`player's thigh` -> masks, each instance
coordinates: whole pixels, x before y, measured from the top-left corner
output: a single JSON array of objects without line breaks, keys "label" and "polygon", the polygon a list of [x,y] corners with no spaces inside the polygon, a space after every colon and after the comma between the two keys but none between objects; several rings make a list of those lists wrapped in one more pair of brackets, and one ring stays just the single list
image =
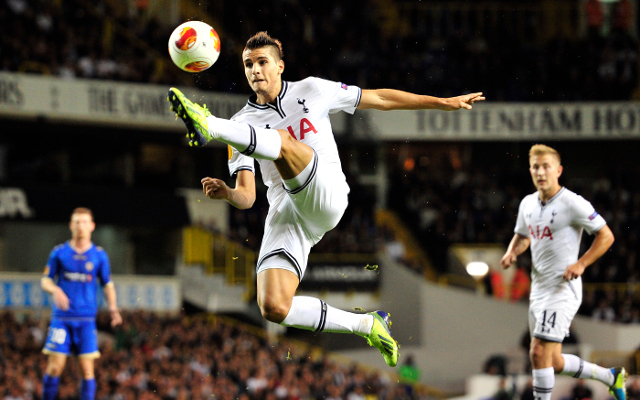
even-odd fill
[{"label": "player's thigh", "polygon": [[76,350],[79,357],[83,358],[92,359],[98,358],[100,355],[98,348],[97,326],[94,318],[77,321],[73,331],[73,342]]},{"label": "player's thigh", "polygon": [[[294,295],[299,284],[299,276],[288,269],[276,268],[265,269],[258,273],[257,278],[257,294],[259,306],[272,302],[278,304],[290,302]],[[289,262],[285,259],[281,258],[285,262]]]},{"label": "player's thigh", "polygon": [[565,337],[569,335],[569,329],[573,319],[577,313],[580,303],[578,299],[563,298],[558,299],[551,299],[531,302],[529,310],[529,327],[532,338],[537,338],[549,342],[562,343]]},{"label": "player's thigh", "polygon": [[63,355],[65,356],[70,354],[72,345],[72,328],[67,321],[55,318],[52,318],[48,331],[43,353],[50,355],[54,354]]},{"label": "player's thigh", "polygon": [[[290,198],[305,228],[313,234],[320,237],[337,225],[342,217],[348,205],[349,188],[339,165],[335,164],[325,164],[318,162],[316,169],[307,184],[302,190],[289,192]],[[314,161],[318,160],[317,155]]]}]

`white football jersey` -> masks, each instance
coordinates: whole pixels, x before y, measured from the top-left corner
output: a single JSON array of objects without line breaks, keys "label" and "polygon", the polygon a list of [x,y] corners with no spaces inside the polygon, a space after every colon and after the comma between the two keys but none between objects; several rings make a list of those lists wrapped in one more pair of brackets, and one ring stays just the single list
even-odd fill
[{"label": "white football jersey", "polygon": [[[559,291],[566,286],[562,276],[568,266],[577,262],[583,229],[590,234],[596,232],[606,225],[605,220],[594,209],[590,202],[573,192],[563,187],[559,192],[544,204],[540,201],[538,191],[525,197],[520,204],[515,230],[517,234],[531,239],[530,245],[532,257],[532,279],[531,300]],[[569,287],[577,299],[582,299],[581,286],[581,278],[572,281]]]},{"label": "white football jersey", "polygon": [[[334,163],[340,166],[340,161],[337,147],[330,122],[329,114],[343,111],[353,114],[360,103],[362,91],[359,87],[313,77],[296,82],[282,81],[282,88],[274,103],[257,104],[255,95],[250,98],[247,103],[231,120],[247,123],[261,128],[286,130],[296,139],[306,144],[315,151],[320,163]],[[268,189],[267,196],[271,205],[279,192],[284,191],[281,178],[273,162],[268,160],[257,160],[260,165],[263,180]],[[235,149],[231,149],[229,156],[229,171],[232,176],[241,170],[254,170],[254,159],[241,153]],[[345,179],[344,175],[335,179]],[[260,140],[259,135],[256,140]]]}]

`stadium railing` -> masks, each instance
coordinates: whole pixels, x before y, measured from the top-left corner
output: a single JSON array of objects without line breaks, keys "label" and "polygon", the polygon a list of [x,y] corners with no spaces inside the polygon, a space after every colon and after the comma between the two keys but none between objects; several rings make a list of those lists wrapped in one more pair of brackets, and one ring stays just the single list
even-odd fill
[{"label": "stadium railing", "polygon": [[211,232],[201,227],[192,226],[183,228],[182,234],[183,254],[183,262],[187,265],[199,264],[203,266],[206,274],[220,274],[224,275],[228,284],[242,284],[246,285],[247,300],[252,297],[255,292],[254,278],[255,260],[255,252],[219,234]]}]

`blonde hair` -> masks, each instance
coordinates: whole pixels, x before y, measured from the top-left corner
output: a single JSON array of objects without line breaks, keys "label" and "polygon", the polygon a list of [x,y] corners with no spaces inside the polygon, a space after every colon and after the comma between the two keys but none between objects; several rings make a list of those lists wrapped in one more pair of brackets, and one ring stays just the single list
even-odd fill
[{"label": "blonde hair", "polygon": [[561,159],[560,155],[558,151],[546,145],[542,144],[535,144],[530,148],[529,153],[529,159],[535,156],[539,156],[549,154],[553,156],[557,159],[559,164],[561,163]]},{"label": "blonde hair", "polygon": [[83,207],[79,207],[74,209],[71,215],[72,216],[75,214],[88,214],[91,218],[92,222],[93,220],[93,215],[92,211],[88,208]]}]

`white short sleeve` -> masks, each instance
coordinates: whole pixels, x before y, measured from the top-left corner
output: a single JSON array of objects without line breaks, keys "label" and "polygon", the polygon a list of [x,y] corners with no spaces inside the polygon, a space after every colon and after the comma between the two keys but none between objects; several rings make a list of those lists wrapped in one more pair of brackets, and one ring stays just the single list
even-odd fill
[{"label": "white short sleeve", "polygon": [[526,197],[521,201],[519,208],[517,219],[515,228],[514,233],[524,237],[530,237],[530,232],[527,226],[525,219],[525,212],[524,212]]},{"label": "white short sleeve", "polygon": [[335,113],[339,111],[344,111],[350,114],[353,114],[357,108],[360,102],[362,94],[362,89],[356,86],[351,86],[343,83],[312,77],[312,79],[322,94],[322,97],[326,102],[329,113]]},{"label": "white short sleeve", "polygon": [[234,148],[228,145],[228,164],[229,172],[232,177],[236,175],[239,171],[244,170],[249,170],[255,174],[255,163],[253,158],[244,155]]},{"label": "white short sleeve", "polygon": [[571,219],[571,223],[582,227],[590,234],[598,231],[607,224],[604,219],[594,208],[589,201],[588,201],[581,196],[576,196],[570,205]]}]

